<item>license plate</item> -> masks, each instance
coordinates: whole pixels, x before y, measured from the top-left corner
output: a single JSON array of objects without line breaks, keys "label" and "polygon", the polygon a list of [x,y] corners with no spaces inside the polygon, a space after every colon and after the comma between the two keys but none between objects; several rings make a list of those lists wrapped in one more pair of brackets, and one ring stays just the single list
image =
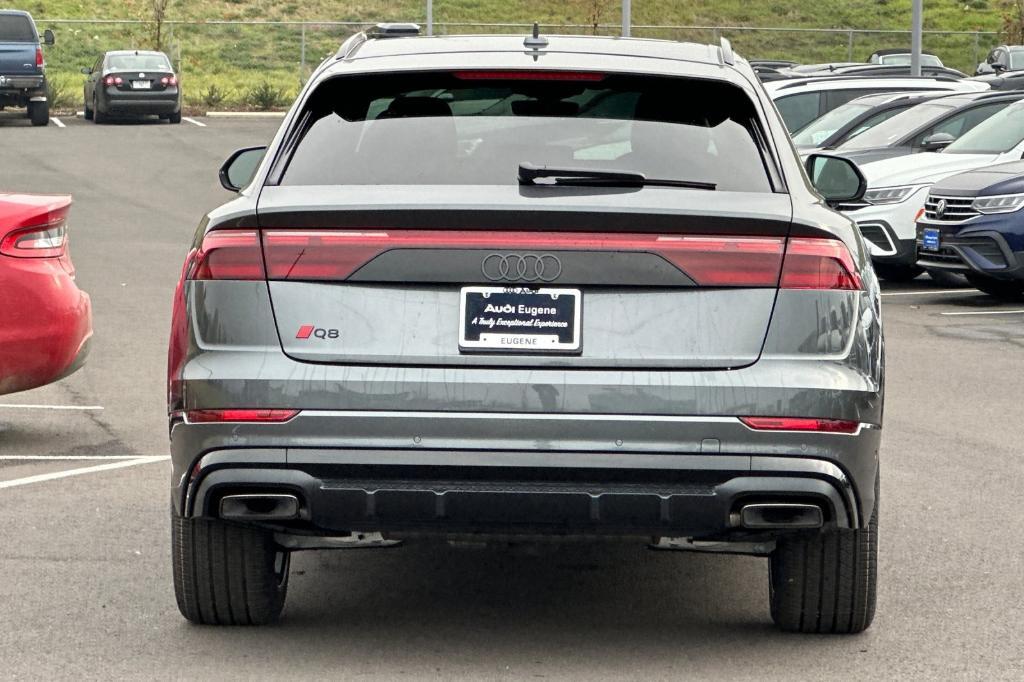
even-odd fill
[{"label": "license plate", "polygon": [[931,228],[926,228],[923,230],[922,241],[922,250],[937,251],[940,249],[940,230]]},{"label": "license plate", "polygon": [[517,353],[528,352],[577,352],[581,350],[580,320],[582,295],[579,289],[563,289],[503,287],[463,287],[461,291],[460,317],[462,326],[460,337],[460,349],[467,351],[483,351]]},{"label": "license plate", "polygon": [[147,80],[131,80],[132,89],[139,90],[151,89],[151,81]]}]

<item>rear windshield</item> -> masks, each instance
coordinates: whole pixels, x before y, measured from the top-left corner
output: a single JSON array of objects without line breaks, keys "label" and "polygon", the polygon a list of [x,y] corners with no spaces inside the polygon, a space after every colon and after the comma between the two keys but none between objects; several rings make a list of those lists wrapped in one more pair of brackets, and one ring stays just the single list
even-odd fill
[{"label": "rear windshield", "polygon": [[31,21],[25,15],[0,15],[0,42],[23,42],[34,43],[38,41]]},{"label": "rear windshield", "polygon": [[722,191],[771,192],[771,188],[760,148],[756,114],[751,100],[738,88],[724,83],[655,77],[583,74],[570,81],[550,73],[508,72],[462,72],[373,75],[335,78],[320,85],[307,103],[301,136],[280,182],[285,185],[365,185],[374,184],[497,185],[516,184],[520,163],[559,168],[640,172],[650,179],[686,180],[713,183]]},{"label": "rear windshield", "polygon": [[168,59],[163,55],[111,55],[107,57],[107,68],[113,70],[148,71],[167,71],[171,69]]}]

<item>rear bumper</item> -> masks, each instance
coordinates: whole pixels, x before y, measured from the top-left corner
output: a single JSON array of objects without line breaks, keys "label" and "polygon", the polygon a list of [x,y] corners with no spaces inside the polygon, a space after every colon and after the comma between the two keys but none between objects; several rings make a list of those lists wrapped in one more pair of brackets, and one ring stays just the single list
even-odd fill
[{"label": "rear bumper", "polygon": [[16,93],[20,93],[31,90],[40,90],[45,88],[45,76],[39,75],[8,75],[0,74],[0,95]]},{"label": "rear bumper", "polygon": [[941,238],[940,250],[936,252],[923,249],[923,230],[928,227],[941,229],[941,225],[921,222],[918,231],[918,237],[915,243],[918,264],[925,268],[965,273],[973,271],[987,276],[1005,280],[1024,280],[1024,251],[1013,251],[1010,243],[1004,234],[997,231],[981,229],[972,229],[961,235],[944,233]]},{"label": "rear bumper", "polygon": [[[872,511],[880,429],[865,425],[856,435],[753,432],[734,418],[675,418],[657,419],[607,415],[490,415],[470,413],[321,413],[303,413],[289,423],[277,425],[189,424],[179,421],[172,426],[175,478],[172,494],[178,514],[215,518],[224,494],[292,493],[300,500],[302,514],[290,527],[299,532],[334,535],[350,532],[380,532],[612,534],[720,539],[751,536],[735,519],[741,502],[796,502],[820,505],[828,526],[857,528]],[[247,447],[231,448],[229,432]]]},{"label": "rear bumper", "polygon": [[109,88],[99,102],[100,109],[104,113],[115,114],[119,113],[128,114],[167,114],[174,113],[180,110],[180,100],[178,91],[168,92],[124,92]]}]

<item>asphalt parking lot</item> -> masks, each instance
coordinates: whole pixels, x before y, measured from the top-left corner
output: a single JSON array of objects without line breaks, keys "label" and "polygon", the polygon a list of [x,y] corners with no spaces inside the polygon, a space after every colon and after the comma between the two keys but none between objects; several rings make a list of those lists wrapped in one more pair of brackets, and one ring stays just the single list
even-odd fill
[{"label": "asphalt parking lot", "polygon": [[819,637],[779,634],[768,618],[767,561],[752,558],[652,552],[634,545],[500,548],[415,544],[393,549],[297,554],[282,623],[259,630],[191,627],[178,615],[171,586],[164,393],[166,351],[171,295],[187,245],[203,212],[228,198],[217,182],[216,169],[233,148],[268,142],[279,122],[272,119],[195,119],[191,122],[96,126],[73,116],[41,129],[7,111],[0,114],[0,190],[73,193],[72,250],[80,286],[93,296],[96,340],[86,368],[55,386],[0,399],[0,677],[389,677],[745,678],[904,677],[1011,679],[1024,677],[1024,551],[1024,508],[1019,501],[1024,472],[1024,382],[1024,304],[1001,304],[971,289],[940,290],[925,279],[886,289],[884,308],[888,354],[887,400],[883,452],[879,607],[874,626],[861,637]]}]

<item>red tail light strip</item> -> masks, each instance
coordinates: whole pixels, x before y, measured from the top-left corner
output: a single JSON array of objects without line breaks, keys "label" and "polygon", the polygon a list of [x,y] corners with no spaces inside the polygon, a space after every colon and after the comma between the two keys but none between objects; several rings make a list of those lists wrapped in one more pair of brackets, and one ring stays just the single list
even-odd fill
[{"label": "red tail light strip", "polygon": [[344,280],[365,264],[380,254],[393,249],[511,249],[642,252],[656,253],[673,263],[702,286],[750,286],[773,287],[778,282],[785,242],[784,238],[768,237],[667,236],[640,234],[571,233],[537,232],[505,233],[439,230],[357,231],[314,230],[273,230],[262,232],[268,279],[274,280]]},{"label": "red tail light strip", "polygon": [[741,417],[740,421],[753,430],[766,431],[781,431],[814,432],[846,434],[854,434],[859,431],[861,424],[857,421],[829,419],[808,418],[772,417]]},{"label": "red tail light strip", "polygon": [[786,289],[823,289],[856,290],[862,289],[862,282],[850,252],[842,241],[833,239],[791,238],[788,244],[780,287]]},{"label": "red tail light strip", "polygon": [[203,409],[201,410],[190,410],[185,413],[186,420],[191,423],[213,423],[217,422],[248,423],[281,423],[286,422],[298,415],[300,410],[276,409]]},{"label": "red tail light strip", "polygon": [[443,249],[647,252],[657,254],[677,266],[699,285],[725,287],[776,287],[790,289],[861,290],[862,282],[850,252],[842,241],[835,239],[791,238],[751,236],[675,235],[544,232],[504,232],[436,230],[318,230],[224,230],[207,233],[187,277],[199,280],[258,280],[343,281],[380,254],[393,249]]},{"label": "red tail light strip", "polygon": [[207,233],[200,248],[194,257],[191,270],[187,278],[195,280],[265,280],[265,274],[258,233],[254,231],[220,230]]}]

